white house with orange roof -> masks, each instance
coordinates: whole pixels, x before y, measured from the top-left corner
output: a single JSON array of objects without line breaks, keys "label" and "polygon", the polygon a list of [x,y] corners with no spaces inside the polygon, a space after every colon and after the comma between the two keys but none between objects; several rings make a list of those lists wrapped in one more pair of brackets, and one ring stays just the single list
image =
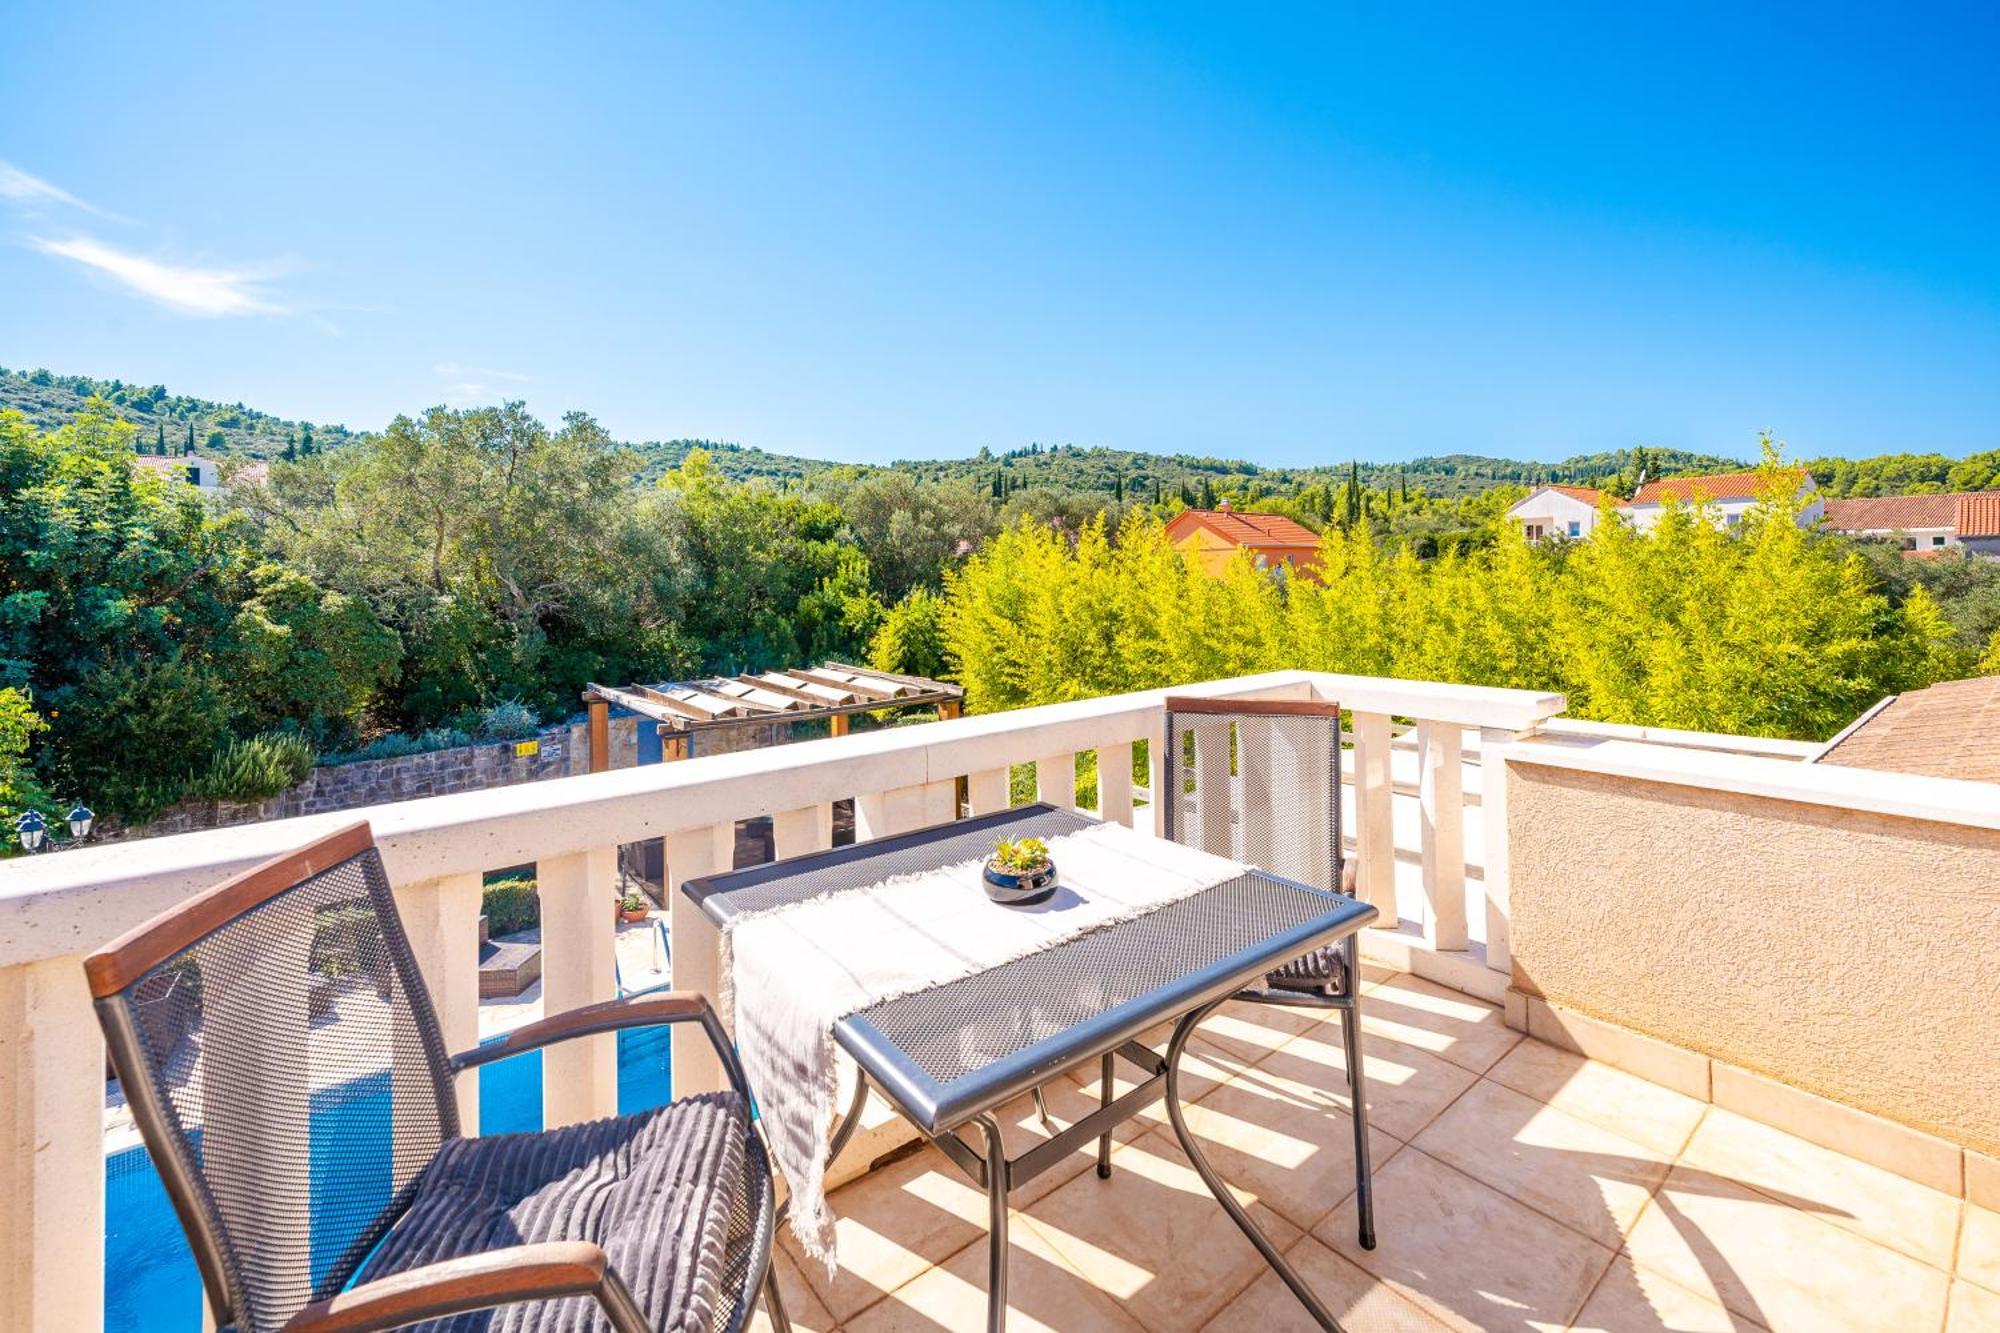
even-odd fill
[{"label": "white house with orange roof", "polygon": [[[1758,502],[1764,482],[1756,470],[1735,473],[1665,479],[1644,483],[1620,509],[1641,532],[1651,530],[1671,500],[1686,506],[1700,505],[1709,510],[1722,527],[1734,529]],[[1825,503],[1816,496],[1817,485],[1807,470],[1788,469],[1786,475],[1793,481],[1793,497],[1802,503],[1797,520],[1800,526],[1810,528],[1821,520]]]},{"label": "white house with orange roof", "polygon": [[1530,542],[1538,542],[1552,537],[1587,538],[1595,528],[1603,493],[1593,488],[1570,485],[1542,485],[1509,508],[1507,518],[1521,525]]}]

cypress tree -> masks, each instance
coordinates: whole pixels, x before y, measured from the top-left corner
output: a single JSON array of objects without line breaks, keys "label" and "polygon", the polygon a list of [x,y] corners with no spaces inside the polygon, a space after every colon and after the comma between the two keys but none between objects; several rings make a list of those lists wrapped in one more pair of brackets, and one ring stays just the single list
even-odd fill
[{"label": "cypress tree", "polygon": [[1124,500],[1124,487],[1122,473],[1114,476],[1114,501],[1122,506]]},{"label": "cypress tree", "polygon": [[317,447],[314,442],[310,423],[304,423],[301,430],[300,449],[301,454],[311,456],[317,452]]},{"label": "cypress tree", "polygon": [[188,424],[186,439],[183,451],[184,456],[191,456],[194,451],[194,441],[195,431],[194,424],[191,419]]},{"label": "cypress tree", "polygon": [[167,448],[164,433],[164,422],[157,423],[156,432],[156,450],[159,457],[167,457]]},{"label": "cypress tree", "polygon": [[288,432],[286,443],[281,454],[282,459],[287,462],[296,461],[298,454],[297,442],[295,434]]}]

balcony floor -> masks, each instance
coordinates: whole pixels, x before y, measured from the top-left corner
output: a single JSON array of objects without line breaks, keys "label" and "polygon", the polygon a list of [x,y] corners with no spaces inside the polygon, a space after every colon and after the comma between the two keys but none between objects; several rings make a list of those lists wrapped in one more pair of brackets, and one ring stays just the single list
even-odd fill
[{"label": "balcony floor", "polygon": [[[1378,1250],[1361,1251],[1354,1238],[1351,1141],[1337,1023],[1319,1013],[1231,1006],[1191,1044],[1186,1069],[1189,1122],[1210,1158],[1348,1329],[1668,1330],[1789,1329],[2000,1330],[2000,1215],[1506,1029],[1496,1008],[1406,975],[1381,973],[1367,985],[1365,1047],[1372,1092]],[[1310,1329],[1301,1308],[1202,1187],[1156,1107],[1121,1131],[1110,1181],[1098,1180],[1085,1153],[1016,1194],[1010,1271],[1011,1331]],[[786,1243],[779,1269],[793,1324],[804,1331],[975,1330],[984,1327],[985,1198],[934,1148],[880,1168],[833,1194],[844,1268],[832,1279]],[[1095,1103],[1081,1081],[1049,1092],[1059,1123]],[[1006,1118],[1011,1153],[1042,1131],[1025,1098]]]}]

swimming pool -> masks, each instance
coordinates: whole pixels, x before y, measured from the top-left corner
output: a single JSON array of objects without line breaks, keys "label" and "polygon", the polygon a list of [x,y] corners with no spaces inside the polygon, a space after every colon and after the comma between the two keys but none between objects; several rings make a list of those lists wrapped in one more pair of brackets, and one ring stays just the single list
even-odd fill
[{"label": "swimming pool", "polygon": [[[106,1164],[106,1328],[137,1333],[199,1333],[203,1322],[199,1273],[159,1177],[143,1147],[109,1155]],[[313,1179],[316,1185],[337,1166],[347,1184],[359,1177],[379,1182],[375,1197],[388,1196],[389,1166],[385,1150],[379,1161],[337,1157],[330,1150],[348,1130],[380,1125],[389,1112],[389,1085],[386,1071],[318,1092],[312,1098]],[[541,1129],[542,1060],[540,1051],[532,1051],[480,1069],[480,1132],[485,1135]],[[651,1027],[618,1033],[618,1106],[624,1114],[670,1101],[668,1029]],[[333,1256],[314,1255],[316,1267]],[[345,1135],[349,1143],[371,1136]]]}]

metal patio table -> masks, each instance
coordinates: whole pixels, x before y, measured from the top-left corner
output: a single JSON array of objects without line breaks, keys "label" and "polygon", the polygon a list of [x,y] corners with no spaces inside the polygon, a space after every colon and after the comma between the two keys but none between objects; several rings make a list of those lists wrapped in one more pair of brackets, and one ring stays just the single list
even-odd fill
[{"label": "metal patio table", "polygon": [[[835,1024],[834,1038],[864,1071],[831,1146],[835,1157],[855,1129],[869,1083],[989,1195],[989,1330],[1005,1328],[1009,1194],[1096,1137],[1099,1177],[1110,1176],[1111,1131],[1161,1097],[1181,1147],[1215,1198],[1324,1329],[1340,1326],[1221,1181],[1186,1128],[1179,1099],[1179,1064],[1187,1039],[1201,1021],[1233,995],[1288,961],[1357,931],[1377,918],[1374,906],[1253,869],[1244,875],[1009,963],[859,1011]],[[1097,821],[1045,803],[688,881],[682,889],[718,927],[736,916],[986,856],[997,838],[1055,837],[1093,827]],[[1016,1157],[1007,1158],[995,1109],[1093,1060],[1101,1062],[1101,1107]],[[1122,1057],[1143,1075],[1137,1086],[1114,1099],[1113,1062]],[[1141,1043],[1140,1034],[1169,1019],[1175,1024],[1164,1055]],[[976,1126],[984,1142],[982,1153],[957,1132]]]}]

